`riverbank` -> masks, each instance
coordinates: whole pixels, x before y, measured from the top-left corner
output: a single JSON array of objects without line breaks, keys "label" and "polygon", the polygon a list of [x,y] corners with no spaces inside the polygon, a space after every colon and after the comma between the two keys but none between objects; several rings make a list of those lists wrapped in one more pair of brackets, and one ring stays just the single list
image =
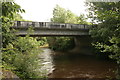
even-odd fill
[{"label": "riverbank", "polygon": [[15,79],[20,80],[20,78],[15,74],[11,71],[9,70],[5,70],[7,69],[2,68],[2,79]]},{"label": "riverbank", "polygon": [[49,46],[49,44],[45,44],[41,46],[39,47],[41,48],[48,48]]}]

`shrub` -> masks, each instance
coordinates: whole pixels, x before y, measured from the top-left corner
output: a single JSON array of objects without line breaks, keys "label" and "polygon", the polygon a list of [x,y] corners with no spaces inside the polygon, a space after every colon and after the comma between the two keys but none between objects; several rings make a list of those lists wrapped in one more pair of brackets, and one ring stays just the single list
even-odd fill
[{"label": "shrub", "polygon": [[74,39],[71,37],[48,37],[47,40],[48,38],[48,42],[51,49],[56,50],[65,51],[73,48],[74,46]]}]

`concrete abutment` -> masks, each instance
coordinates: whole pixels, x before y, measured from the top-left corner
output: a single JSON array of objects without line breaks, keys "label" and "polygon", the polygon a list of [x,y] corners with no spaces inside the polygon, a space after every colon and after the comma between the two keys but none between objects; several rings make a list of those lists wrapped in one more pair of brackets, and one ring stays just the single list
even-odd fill
[{"label": "concrete abutment", "polygon": [[74,36],[75,47],[71,50],[68,52],[76,53],[77,55],[77,53],[85,55],[93,55],[92,50],[92,45],[91,44],[92,40],[91,36],[76,36],[75,38]]}]

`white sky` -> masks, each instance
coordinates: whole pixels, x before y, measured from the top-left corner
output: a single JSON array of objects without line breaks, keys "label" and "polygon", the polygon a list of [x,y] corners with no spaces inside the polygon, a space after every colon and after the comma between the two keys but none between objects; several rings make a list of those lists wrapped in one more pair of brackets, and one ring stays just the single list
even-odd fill
[{"label": "white sky", "polygon": [[85,12],[86,8],[84,5],[86,4],[84,4],[85,0],[15,0],[15,2],[21,6],[21,8],[25,9],[26,13],[22,13],[23,18],[27,20],[36,21],[42,22],[42,21],[46,22],[50,21],[50,19],[52,16],[53,9],[57,4],[61,7],[66,8],[64,9],[68,9],[70,10],[77,15],[81,14],[79,13],[84,13],[85,15],[86,11]]}]

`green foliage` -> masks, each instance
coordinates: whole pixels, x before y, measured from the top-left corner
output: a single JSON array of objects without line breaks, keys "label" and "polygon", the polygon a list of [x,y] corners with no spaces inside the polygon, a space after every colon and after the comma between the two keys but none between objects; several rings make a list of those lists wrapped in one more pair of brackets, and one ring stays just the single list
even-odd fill
[{"label": "green foliage", "polygon": [[16,56],[14,60],[14,63],[13,63],[17,68],[17,70],[23,74],[22,77],[23,78],[35,78],[40,77],[40,72],[39,68],[40,70],[40,66],[39,62],[40,63],[38,55],[41,55],[39,54],[40,52],[40,51],[38,47],[39,45],[37,41],[36,40],[36,39],[29,37],[21,37],[18,39],[19,40],[15,42],[15,47],[17,47],[17,51],[18,55],[17,53]]},{"label": "green foliage", "polygon": [[2,2],[2,16],[0,16],[2,20],[2,38],[3,42],[2,40],[3,44],[3,48],[4,46],[5,48],[8,43],[12,43],[12,39],[13,41],[15,39],[14,32],[12,29],[9,28],[13,25],[13,22],[12,22],[16,17],[14,15],[19,13],[17,12],[26,12],[24,10],[20,8],[20,6],[13,2]]},{"label": "green foliage", "polygon": [[20,14],[18,12],[17,14],[13,14],[14,16],[14,21],[27,21],[25,20],[24,20]]},{"label": "green foliage", "polygon": [[12,24],[13,26],[13,21],[16,20],[23,20],[21,16],[20,17],[19,12],[25,12],[24,10],[20,8],[20,6],[13,2],[3,2],[2,5],[2,16],[0,16],[2,20],[2,39],[3,37],[2,42],[3,42],[2,55],[2,62],[3,66],[2,67],[6,69],[8,69],[14,71],[14,73],[16,73],[19,77],[23,79],[30,78],[36,78],[41,77],[39,78],[43,77],[42,72],[40,70],[41,65],[40,62],[39,57],[41,50],[38,49],[39,43],[35,38],[33,38],[29,37],[29,34],[31,31],[33,32],[32,28],[29,28],[28,33],[28,35],[25,37],[16,37],[14,34],[15,30],[13,29],[11,29]]},{"label": "green foliage", "polygon": [[10,19],[14,19],[14,16],[15,12],[16,14],[20,12],[25,12],[25,10],[24,9],[20,9],[22,8],[17,4],[13,2],[2,2],[2,16],[6,17]]},{"label": "green foliage", "polygon": [[13,44],[13,45],[11,44],[7,45],[6,49],[5,47],[5,51],[3,55],[3,61],[5,61],[5,62],[10,64],[16,68],[15,71],[17,72],[14,72],[18,74],[20,78],[26,78],[24,79],[29,78],[35,78],[39,76],[40,78],[40,69],[39,71],[40,67],[40,64],[37,63],[40,63],[38,55],[41,55],[39,54],[40,52],[39,47],[38,49],[39,44],[36,40],[36,39],[29,37],[18,37],[18,38]]},{"label": "green foliage", "polygon": [[2,22],[2,41],[3,45],[1,46],[6,47],[7,44],[8,46],[8,43],[12,43],[12,39],[13,41],[15,39],[15,35],[13,34],[13,30],[10,29],[10,26],[12,26],[12,24],[9,19],[5,18],[7,17],[1,17],[5,20]]},{"label": "green foliage", "polygon": [[42,46],[46,44],[47,44],[47,40],[46,37],[38,37],[36,38],[39,43],[40,46]]},{"label": "green foliage", "polygon": [[[102,52],[106,52],[110,54],[109,57],[116,60],[118,64],[119,67],[120,65],[120,2],[111,2],[105,3],[101,2],[103,3],[98,2],[94,3],[95,2],[91,3],[88,3],[88,5],[90,5],[89,11],[90,9],[90,13],[89,18],[90,16],[93,20],[94,21],[100,22],[99,23],[97,27],[92,29],[90,32],[92,36],[94,39],[94,46]],[[119,76],[116,77],[120,79],[120,72],[118,72],[118,73]],[[119,70],[120,68],[120,67],[118,68]]]},{"label": "green foliage", "polygon": [[81,15],[76,17],[77,19],[77,24],[86,24],[90,25],[92,24],[86,21],[88,19],[84,17],[86,16],[83,14],[79,14]]},{"label": "green foliage", "polygon": [[48,38],[48,42],[51,49],[61,51],[66,51],[71,49],[74,48],[74,41],[72,37],[48,37],[47,40]]},{"label": "green foliage", "polygon": [[53,18],[51,18],[51,21],[54,22],[65,23],[69,23],[82,24],[86,24],[87,23],[86,20],[85,16],[82,14],[79,16],[76,15],[69,10],[67,10],[63,8],[62,8],[58,5],[57,4],[53,11]]}]

